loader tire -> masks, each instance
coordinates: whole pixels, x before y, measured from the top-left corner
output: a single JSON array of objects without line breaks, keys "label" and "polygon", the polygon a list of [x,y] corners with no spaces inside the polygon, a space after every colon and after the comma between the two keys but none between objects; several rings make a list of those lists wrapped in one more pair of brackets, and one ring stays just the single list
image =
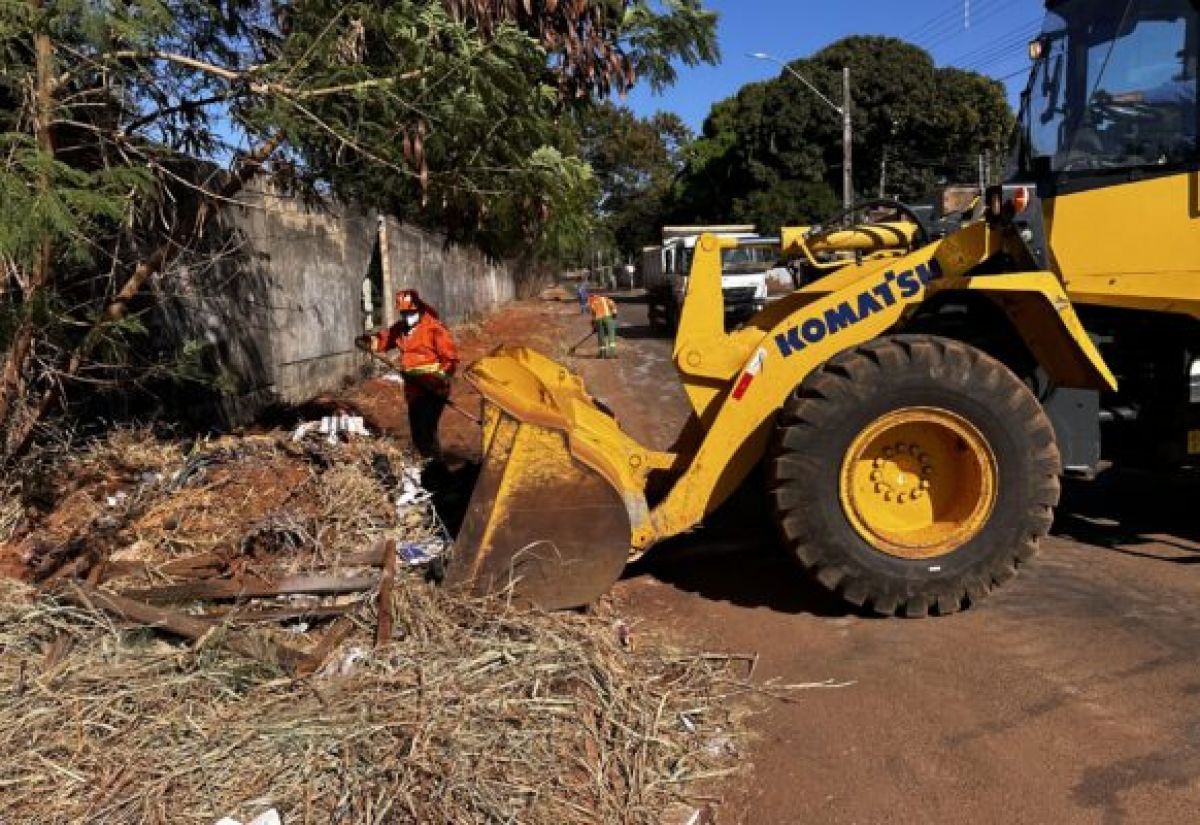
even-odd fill
[{"label": "loader tire", "polygon": [[857,606],[885,615],[916,617],[951,614],[978,602],[995,587],[1013,578],[1018,567],[1032,557],[1049,529],[1059,497],[1060,460],[1051,423],[1028,387],[1001,363],[969,345],[937,336],[888,336],[838,355],[798,387],[781,410],[769,460],[769,493],[787,549],[819,584]]}]

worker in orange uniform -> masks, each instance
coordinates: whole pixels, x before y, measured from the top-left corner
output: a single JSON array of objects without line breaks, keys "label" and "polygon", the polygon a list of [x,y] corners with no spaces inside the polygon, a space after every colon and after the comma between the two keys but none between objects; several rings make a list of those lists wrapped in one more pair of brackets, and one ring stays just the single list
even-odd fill
[{"label": "worker in orange uniform", "polygon": [[404,379],[410,427],[415,448],[423,458],[441,461],[442,453],[438,433],[439,423],[450,396],[451,380],[457,370],[459,358],[453,337],[433,308],[426,304],[415,290],[401,290],[396,296],[397,323],[373,336],[364,336],[364,342],[375,352],[399,351],[401,373]]},{"label": "worker in orange uniform", "polygon": [[617,358],[616,333],[617,308],[615,302],[605,296],[593,294],[588,298],[588,306],[591,312],[594,326],[599,343],[599,358],[604,359]]}]

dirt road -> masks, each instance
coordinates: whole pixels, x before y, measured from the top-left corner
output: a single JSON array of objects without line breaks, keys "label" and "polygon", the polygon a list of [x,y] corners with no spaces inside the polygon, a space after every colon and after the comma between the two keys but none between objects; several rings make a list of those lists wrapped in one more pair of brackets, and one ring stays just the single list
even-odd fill
[{"label": "dirt road", "polygon": [[[758,739],[745,758],[755,766],[750,783],[732,793],[720,810],[720,821],[770,825],[777,823],[1155,823],[1200,821],[1200,524],[1194,515],[1200,491],[1155,479],[1113,478],[1094,485],[1069,488],[1059,523],[1036,563],[981,607],[958,616],[920,621],[883,620],[857,615],[802,581],[776,546],[768,515],[744,500],[726,523],[663,546],[628,575],[615,592],[627,611],[698,646],[760,655],[755,679],[782,683],[851,682],[849,687],[803,692],[794,704],[767,702],[753,723]],[[626,302],[622,314],[620,361],[574,360],[595,393],[614,407],[630,434],[661,449],[669,446],[688,409],[670,362],[670,344],[646,328],[644,307]],[[548,304],[522,306],[494,321],[486,340],[508,329],[514,342],[526,342],[534,328],[538,342],[559,356],[588,329],[576,309]]]}]

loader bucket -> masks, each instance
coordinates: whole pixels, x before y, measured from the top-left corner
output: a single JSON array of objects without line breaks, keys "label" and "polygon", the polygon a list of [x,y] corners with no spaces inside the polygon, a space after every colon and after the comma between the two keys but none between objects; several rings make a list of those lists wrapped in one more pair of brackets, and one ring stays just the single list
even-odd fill
[{"label": "loader bucket", "polygon": [[615,420],[587,393],[582,381],[564,367],[528,349],[499,350],[473,366],[466,375],[484,396],[484,463],[447,569],[447,584],[479,594],[509,593],[515,602],[548,610],[580,607],[594,602],[616,582],[630,557],[633,529],[648,519],[644,496],[643,449],[621,432]]}]

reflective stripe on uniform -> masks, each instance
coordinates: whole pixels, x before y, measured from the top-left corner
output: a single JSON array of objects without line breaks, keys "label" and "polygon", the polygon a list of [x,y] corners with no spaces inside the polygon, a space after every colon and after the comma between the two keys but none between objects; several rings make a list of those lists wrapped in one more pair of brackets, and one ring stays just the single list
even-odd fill
[{"label": "reflective stripe on uniform", "polygon": [[437,375],[444,378],[447,375],[440,365],[434,364],[429,365],[404,369],[401,374],[410,377],[416,377],[428,375]]}]

